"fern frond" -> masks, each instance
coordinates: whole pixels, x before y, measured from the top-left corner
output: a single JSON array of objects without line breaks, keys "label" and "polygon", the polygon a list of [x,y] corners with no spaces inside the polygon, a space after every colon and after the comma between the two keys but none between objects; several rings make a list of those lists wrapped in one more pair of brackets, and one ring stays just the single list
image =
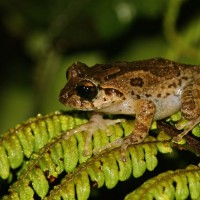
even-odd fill
[{"label": "fern frond", "polygon": [[[128,148],[126,154],[127,158],[126,162],[121,161],[121,151],[120,147],[112,149],[108,149],[101,153],[94,156],[92,154],[86,157],[83,154],[85,146],[85,133],[83,132],[76,133],[75,135],[69,135],[65,130],[82,123],[86,121],[84,118],[59,114],[47,116],[45,118],[40,116],[37,120],[40,121],[36,124],[36,119],[32,120],[26,127],[27,131],[34,127],[33,133],[38,132],[42,130],[44,137],[44,143],[43,141],[37,144],[37,148],[32,148],[32,154],[29,161],[24,162],[23,170],[20,171],[18,179],[9,189],[9,195],[4,197],[4,199],[33,199],[34,194],[42,198],[53,199],[57,196],[70,195],[85,197],[90,193],[90,181],[94,182],[98,187],[102,187],[104,185],[108,188],[114,188],[118,182],[127,180],[132,174],[136,178],[143,175],[146,170],[152,171],[156,167],[158,162],[156,156],[159,151],[163,153],[172,152],[169,136],[163,135],[159,136],[159,140],[149,135],[144,142],[140,144],[131,146]],[[109,128],[114,130],[114,134],[112,136],[108,136],[105,131],[98,131],[94,134],[91,149],[98,149],[112,141],[124,136],[130,134],[132,130],[130,122],[127,121]],[[48,196],[50,186],[54,185],[55,180],[59,180],[61,178],[62,182],[55,186]],[[44,124],[48,127],[47,122],[52,125],[51,128],[47,128],[45,133]],[[61,172],[63,176],[63,172],[67,175],[63,179],[61,176]],[[43,147],[38,150],[38,146],[43,146]],[[65,194],[67,190],[70,194]],[[52,122],[49,121],[53,118]],[[40,127],[42,123],[42,129]]]},{"label": "fern frond", "polygon": [[52,113],[54,114],[43,116],[39,115],[35,118],[31,118],[26,122],[22,124],[18,125],[13,129],[11,129],[4,134],[0,139],[0,177],[3,179],[7,179],[10,173],[10,169],[15,169],[21,166],[25,158],[29,158],[32,154],[37,152],[52,139],[60,135],[62,132],[72,128],[77,125],[86,122],[86,119],[81,120],[80,117],[78,121],[75,115],[75,117],[63,115],[58,112]]},{"label": "fern frond", "polygon": [[161,174],[147,181],[137,189],[131,193],[126,196],[125,200],[133,200],[131,199],[138,200],[146,200],[153,199],[157,200],[164,199],[199,199],[200,197],[200,166],[191,165],[187,167],[187,168],[174,171],[168,171]]},{"label": "fern frond", "polygon": [[[89,147],[90,151],[89,155],[84,156],[86,140],[86,132],[77,132],[75,133],[66,130],[70,130],[77,126],[86,122],[88,118],[87,114],[72,114],[54,113],[54,114],[33,118],[11,130],[4,136],[1,139],[0,151],[3,151],[0,161],[1,165],[6,164],[8,169],[3,177],[9,176],[9,170],[14,167],[18,166],[19,170],[17,174],[17,181],[10,186],[8,195],[3,197],[3,199],[34,199],[35,196],[45,199],[75,199],[78,197],[83,200],[88,198],[93,184],[98,188],[105,186],[109,189],[114,188],[119,181],[126,181],[132,174],[134,178],[141,177],[147,171],[153,171],[158,164],[157,153],[171,153],[173,150],[173,143],[171,143],[171,136],[167,135],[164,131],[160,131],[155,137],[149,136],[142,143],[135,145],[131,145],[127,148],[125,153],[126,157],[126,162],[121,160],[121,147],[108,148],[93,156],[94,150],[101,148],[116,140],[132,133],[132,121],[127,121],[108,127],[113,134],[108,136],[106,131],[99,130],[94,133]],[[18,161],[15,164],[14,159],[10,161],[8,150],[12,152],[12,144],[15,143],[14,148],[16,152]],[[15,165],[11,165],[12,161]],[[41,132],[41,138],[39,137]]]},{"label": "fern frond", "polygon": [[[61,183],[51,190],[50,195],[45,198],[46,200],[59,199],[75,199],[78,197],[82,197],[77,199],[88,199],[91,187],[89,183],[91,182],[95,184],[99,188],[105,185],[109,189],[114,188],[119,181],[124,181],[128,179],[132,173],[135,178],[143,175],[146,170],[153,171],[156,166],[158,162],[156,157],[158,150],[158,146],[159,142],[154,138],[149,136],[143,144],[136,145],[130,146],[127,150],[127,159],[125,163],[121,159],[121,155],[120,148],[116,148],[112,150],[106,151],[100,154],[94,156],[88,160],[77,167],[73,173],[69,173],[62,179]],[[163,143],[163,146],[170,145],[168,140]],[[79,188],[83,188],[80,191]],[[163,148],[160,146],[161,150]],[[166,151],[166,153],[170,151]],[[86,183],[83,185],[81,184]],[[85,193],[82,192],[85,191]]]}]

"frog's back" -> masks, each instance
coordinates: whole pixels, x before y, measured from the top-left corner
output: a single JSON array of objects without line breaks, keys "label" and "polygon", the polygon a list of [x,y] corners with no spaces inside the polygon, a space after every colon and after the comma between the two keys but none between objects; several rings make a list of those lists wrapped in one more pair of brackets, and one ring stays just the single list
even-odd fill
[{"label": "frog's back", "polygon": [[[193,76],[193,72],[195,72],[200,73],[200,67],[192,65],[180,64],[166,59],[160,58],[153,58],[151,59],[143,60],[139,61],[127,62],[117,62],[109,64],[98,64],[91,68],[90,69],[90,76],[100,80],[102,82],[107,82],[119,79],[139,77],[148,78],[146,79],[152,78],[156,81],[160,81],[162,82],[165,80],[169,80],[173,78],[176,78],[185,76],[184,78],[188,77]],[[155,79],[157,78],[158,80]]]},{"label": "frog's back", "polygon": [[98,64],[88,69],[86,74],[86,78],[97,81],[101,89],[113,89],[121,94],[127,98],[131,97],[132,98],[137,99],[146,98],[163,99],[169,96],[180,96],[181,92],[185,86],[191,83],[200,72],[200,67],[192,65],[182,64],[171,61],[166,59],[160,58],[154,58],[150,59],[138,61],[128,62],[117,62],[109,64]]}]

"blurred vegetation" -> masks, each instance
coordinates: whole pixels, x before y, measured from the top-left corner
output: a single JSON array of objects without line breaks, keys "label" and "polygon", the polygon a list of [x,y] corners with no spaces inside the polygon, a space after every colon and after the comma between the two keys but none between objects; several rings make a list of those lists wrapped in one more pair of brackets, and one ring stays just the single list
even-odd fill
[{"label": "blurred vegetation", "polygon": [[[48,1],[28,0],[30,1],[0,0],[0,40],[1,50],[0,69],[1,77],[0,90],[1,94],[0,103],[0,133],[1,133],[30,117],[35,116],[39,113],[45,114],[57,110],[66,109],[58,100],[59,93],[66,81],[65,77],[66,69],[73,63],[77,61],[83,62],[90,66],[99,63],[104,63],[121,60],[130,61],[150,58],[153,57],[164,57],[179,62],[194,64],[200,64],[200,4],[199,0],[108,0],[95,1],[89,0],[66,0]],[[185,154],[175,163],[181,165],[188,158],[193,159],[190,154]],[[130,181],[127,185],[119,183],[119,188],[124,190],[136,183]],[[108,192],[113,193],[104,188],[100,192]],[[168,161],[162,165],[168,168]],[[117,189],[116,196],[122,191]],[[139,182],[144,182],[141,178]],[[94,192],[93,196],[98,195]]]},{"label": "blurred vegetation", "polygon": [[65,73],[68,66],[77,61],[85,62],[86,64],[91,65],[98,63],[104,63],[119,60],[125,60],[129,61],[161,56],[176,61],[194,64],[200,63],[200,8],[198,0],[147,0],[124,0],[103,0],[99,1],[85,0],[66,0],[48,1],[28,0],[14,1],[0,0],[0,17],[1,71],[0,128],[1,133],[18,123],[26,119],[39,113],[45,114],[56,110],[65,109],[58,101],[58,96],[60,89],[65,85]]}]

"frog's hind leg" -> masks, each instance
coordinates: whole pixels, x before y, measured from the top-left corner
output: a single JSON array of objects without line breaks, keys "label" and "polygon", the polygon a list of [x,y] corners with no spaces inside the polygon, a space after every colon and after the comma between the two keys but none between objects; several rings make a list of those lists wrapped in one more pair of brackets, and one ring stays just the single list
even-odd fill
[{"label": "frog's hind leg", "polygon": [[174,137],[173,137],[172,141],[177,143],[180,142],[183,137],[189,133],[187,132],[190,132],[196,125],[200,123],[200,116],[198,117],[197,118],[197,119],[191,121],[190,120],[186,126],[188,127],[183,131],[183,132]]},{"label": "frog's hind leg", "polygon": [[183,115],[184,118],[188,120],[187,128],[181,133],[177,136],[173,138],[174,143],[175,142],[179,142],[184,136],[188,134],[188,132],[192,130],[199,122],[200,124],[200,75],[193,83],[188,85],[184,90],[181,98],[181,102],[182,106],[181,107],[181,111]]}]

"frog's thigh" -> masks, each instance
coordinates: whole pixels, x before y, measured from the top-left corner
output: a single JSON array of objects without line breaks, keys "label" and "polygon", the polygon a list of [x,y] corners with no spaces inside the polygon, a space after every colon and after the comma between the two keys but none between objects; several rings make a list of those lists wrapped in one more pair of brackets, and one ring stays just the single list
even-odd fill
[{"label": "frog's thigh", "polygon": [[152,123],[156,108],[154,103],[148,100],[138,100],[138,102],[135,110],[136,112],[136,119],[135,124],[134,133],[129,136],[129,143],[133,144],[135,143],[139,143],[143,141],[147,135],[150,128],[151,124]]},{"label": "frog's thigh", "polygon": [[192,130],[200,121],[200,77],[198,77],[193,83],[193,84],[188,85],[184,90],[181,99],[181,105],[182,103],[181,111],[184,117],[188,120],[188,124],[186,129],[181,133],[175,137],[173,139],[174,142],[179,142],[184,136],[188,134],[188,132]]},{"label": "frog's thigh", "polygon": [[195,81],[186,87],[183,92],[181,99],[181,111],[183,115],[186,119],[191,120],[196,119],[200,114],[200,77],[198,77]]}]

